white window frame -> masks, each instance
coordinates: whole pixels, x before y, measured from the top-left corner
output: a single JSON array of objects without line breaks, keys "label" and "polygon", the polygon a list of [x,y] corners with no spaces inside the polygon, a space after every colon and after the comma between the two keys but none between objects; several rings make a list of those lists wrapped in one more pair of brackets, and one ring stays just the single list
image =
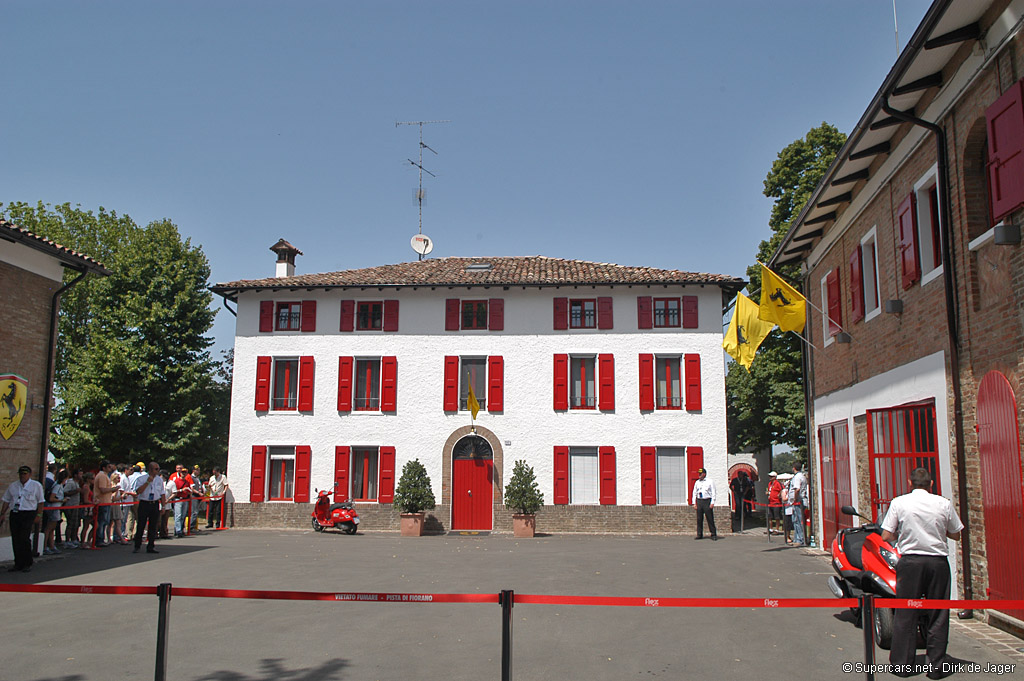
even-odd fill
[{"label": "white window frame", "polygon": [[931,207],[929,199],[929,191],[932,187],[936,187],[939,227],[940,235],[943,228],[941,220],[942,188],[938,182],[937,164],[934,164],[914,185],[916,208],[918,254],[920,259],[921,269],[921,287],[942,276],[943,270],[940,251],[939,263],[934,262],[933,257],[934,245],[931,228],[932,222]]},{"label": "white window frame", "polygon": [[[301,358],[297,356],[273,356],[271,366],[270,405],[269,411],[278,414],[299,414],[298,405],[298,395],[300,383],[301,363]],[[295,388],[294,397],[295,407],[291,408],[279,408],[277,405],[277,371],[279,362],[294,362],[295,368],[294,384]]]},{"label": "white window frame", "polygon": [[[352,406],[351,415],[379,415],[383,413],[381,410],[383,373],[382,360],[382,356],[355,356],[353,360],[352,373],[353,377],[352,386]],[[368,362],[377,362],[377,372],[378,374],[376,383],[378,407],[375,409],[360,409],[356,406],[358,397],[357,396],[360,380],[358,369],[360,362]]]},{"label": "white window frame", "polygon": [[[862,238],[860,243],[862,256],[861,261],[862,293],[864,300],[865,322],[870,321],[881,314],[883,296],[880,290],[880,281],[878,269],[878,249],[877,224]],[[869,243],[873,249],[873,261],[870,271],[873,278],[872,284],[876,305],[873,309],[868,309],[869,299],[866,273],[869,269],[865,264],[865,248]]]},{"label": "white window frame", "polygon": [[830,334],[829,323],[829,318],[827,313],[828,307],[828,296],[827,279],[830,272],[826,272],[825,276],[820,279],[820,298],[822,314],[821,313],[823,340],[823,347],[827,347],[834,342],[834,336]]},{"label": "white window frame", "polygon": [[[579,412],[590,413],[598,411],[599,405],[599,391],[600,385],[598,373],[599,371],[599,363],[597,353],[581,352],[569,353],[569,412]],[[592,363],[593,371],[590,380],[593,386],[593,392],[588,396],[592,401],[592,406],[573,406],[573,399],[577,397],[575,388],[578,378],[573,372],[573,368],[574,360],[580,361],[584,360],[588,360]]]},{"label": "white window frame", "polygon": [[489,365],[489,357],[486,355],[466,355],[459,357],[459,383],[458,404],[460,412],[469,412],[468,404],[464,404],[464,400],[468,403],[468,386],[466,392],[466,396],[464,399],[462,389],[464,384],[467,379],[466,373],[463,368],[465,360],[483,360],[483,371],[482,394],[474,394],[480,406],[481,411],[487,411],[487,396]]},{"label": "white window frame", "polygon": [[[600,505],[600,467],[599,448],[595,446],[569,446],[569,505]],[[582,483],[586,481],[577,481],[574,472],[574,459],[578,460],[583,457],[593,458],[593,475],[591,481],[593,485],[593,495],[592,500],[589,498],[579,499],[576,490],[578,482]]]},{"label": "white window frame", "polygon": [[[267,445],[267,471],[265,477],[265,498],[268,502],[281,503],[294,503],[295,491],[296,460],[295,449],[295,445]],[[292,477],[291,482],[292,490],[292,494],[290,498],[278,498],[272,499],[271,494],[273,474],[273,465],[275,461],[287,461],[292,460]],[[290,454],[280,453],[275,453],[274,450],[290,450]]]},{"label": "white window frame", "polygon": [[[688,487],[689,473],[685,446],[657,446],[655,455],[656,459],[656,470],[655,474],[656,482],[657,505],[674,506],[686,506],[690,504],[688,497]],[[669,502],[663,500],[662,488],[663,482],[667,485],[667,481],[663,481],[661,462],[663,456],[667,457],[678,458],[681,472],[681,477],[679,481],[682,487],[679,491],[681,498],[680,502]]]}]

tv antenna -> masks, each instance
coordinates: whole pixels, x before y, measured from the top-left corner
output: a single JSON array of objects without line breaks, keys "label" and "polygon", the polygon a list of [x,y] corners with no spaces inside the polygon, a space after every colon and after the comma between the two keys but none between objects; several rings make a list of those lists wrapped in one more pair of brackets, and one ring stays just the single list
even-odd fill
[{"label": "tv antenna", "polygon": [[[422,235],[422,207],[425,196],[425,191],[423,187],[423,173],[425,172],[432,177],[436,178],[435,174],[423,167],[423,150],[426,149],[437,155],[437,152],[423,142],[423,126],[427,124],[437,124],[450,122],[450,120],[435,120],[431,121],[418,121],[396,122],[396,127],[403,125],[415,125],[419,126],[419,149],[418,162],[408,158],[407,162],[418,169],[418,188],[416,194],[419,213],[419,224],[418,235]],[[422,261],[424,253],[414,247],[418,255],[418,259]],[[429,238],[426,243],[430,243]]]}]

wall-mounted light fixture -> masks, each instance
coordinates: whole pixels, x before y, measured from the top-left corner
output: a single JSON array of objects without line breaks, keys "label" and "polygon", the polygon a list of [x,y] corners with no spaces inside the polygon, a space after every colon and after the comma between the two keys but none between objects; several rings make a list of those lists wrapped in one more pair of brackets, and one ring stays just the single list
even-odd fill
[{"label": "wall-mounted light fixture", "polygon": [[848,344],[852,342],[852,337],[849,333],[845,332],[838,332],[835,337],[835,341],[840,344]]},{"label": "wall-mounted light fixture", "polygon": [[903,301],[899,299],[894,299],[884,301],[884,311],[888,314],[901,314],[903,311]]},{"label": "wall-mounted light fixture", "polygon": [[1019,245],[1021,242],[1021,233],[1020,226],[1016,224],[1001,224],[994,227],[994,243],[997,245]]}]

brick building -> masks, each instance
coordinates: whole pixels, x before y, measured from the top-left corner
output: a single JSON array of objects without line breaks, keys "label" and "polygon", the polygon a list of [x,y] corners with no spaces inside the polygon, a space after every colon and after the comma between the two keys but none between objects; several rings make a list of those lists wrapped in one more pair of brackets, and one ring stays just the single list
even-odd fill
[{"label": "brick building", "polygon": [[[107,276],[109,271],[92,259],[0,219],[0,288],[5,296],[0,332],[0,439],[0,487],[17,480],[16,469],[27,464],[41,477],[48,445],[48,425],[52,393],[52,360],[55,352],[57,312],[66,269],[83,277],[89,273]],[[76,277],[68,279],[67,287],[78,281]]]},{"label": "brick building", "polygon": [[[807,330],[814,347],[808,365],[817,505],[815,523],[825,547],[849,519],[837,510],[850,502],[871,518],[881,519],[892,497],[907,492],[909,469],[923,464],[935,473],[939,493],[952,499],[967,527],[961,545],[950,542],[959,593],[979,598],[1024,598],[1024,518],[1022,514],[1022,463],[1018,422],[1024,381],[1021,362],[1024,355],[1024,261],[1019,226],[1024,214],[1024,116],[1021,77],[1024,73],[1024,1],[935,1],[771,261],[802,264],[804,294],[828,315],[810,312]],[[989,619],[1020,627],[1024,612],[989,613]]]},{"label": "brick building", "polygon": [[[417,457],[429,471],[438,505],[427,521],[426,530],[511,531],[510,513],[503,505],[503,485],[518,458],[534,466],[546,503],[537,520],[540,531],[693,531],[694,513],[687,497],[698,467],[705,466],[721,492],[721,523],[728,524],[724,368],[720,324],[723,297],[733,295],[745,282],[731,277],[537,257],[444,258],[323,274],[294,275],[295,248],[282,240],[272,250],[279,252],[278,277],[218,284],[211,290],[238,304],[229,450],[235,521],[240,524],[309,526],[311,491],[338,483],[336,497],[355,499],[366,529],[398,529],[391,500],[404,463]],[[470,384],[481,408],[472,433],[467,405]]]}]

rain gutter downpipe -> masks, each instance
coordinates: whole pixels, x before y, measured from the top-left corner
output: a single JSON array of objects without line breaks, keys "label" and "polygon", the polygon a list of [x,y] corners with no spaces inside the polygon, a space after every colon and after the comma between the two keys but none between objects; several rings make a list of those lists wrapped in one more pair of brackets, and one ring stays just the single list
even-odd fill
[{"label": "rain gutter downpipe", "polygon": [[[961,384],[959,327],[955,291],[955,269],[952,257],[951,220],[951,202],[946,135],[944,129],[935,123],[923,120],[893,108],[888,101],[891,92],[887,92],[881,102],[883,110],[889,115],[899,120],[930,130],[935,135],[938,179],[942,189],[941,200],[939,207],[942,257],[947,269],[943,276],[954,405],[955,454],[958,472],[957,479],[960,516],[965,526],[962,536],[961,551],[965,599],[973,601],[969,507],[964,446],[963,413]],[[957,615],[963,620],[973,617],[973,610],[960,610]]]}]

